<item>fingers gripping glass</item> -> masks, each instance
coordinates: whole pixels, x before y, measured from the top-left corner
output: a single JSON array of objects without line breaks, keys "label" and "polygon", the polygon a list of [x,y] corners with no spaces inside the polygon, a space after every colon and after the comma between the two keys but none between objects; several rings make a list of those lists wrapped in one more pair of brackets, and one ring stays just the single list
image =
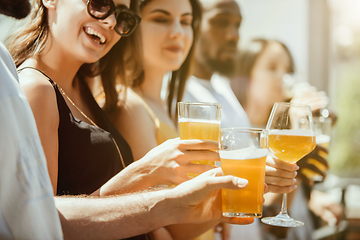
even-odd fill
[{"label": "fingers gripping glass", "polygon": [[140,23],[141,19],[138,15],[129,9],[123,6],[116,7],[113,0],[87,0],[87,10],[90,16],[96,19],[101,19],[101,20],[105,19],[112,14],[115,13],[117,24],[116,22],[115,30],[118,34],[122,36],[126,36],[130,35],[139,23]]}]

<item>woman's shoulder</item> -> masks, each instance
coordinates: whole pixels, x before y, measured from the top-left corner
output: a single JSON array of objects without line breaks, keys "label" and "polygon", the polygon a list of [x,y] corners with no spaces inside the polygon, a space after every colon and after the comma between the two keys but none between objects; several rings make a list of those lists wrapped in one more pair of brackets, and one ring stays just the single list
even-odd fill
[{"label": "woman's shoulder", "polygon": [[19,67],[19,81],[20,85],[23,90],[35,116],[39,116],[47,118],[53,116],[55,122],[57,122],[58,116],[58,111],[56,93],[53,86],[48,77],[41,72],[33,68],[23,68]]},{"label": "woman's shoulder", "polygon": [[54,88],[48,77],[41,72],[31,67],[26,67],[22,68],[20,67],[18,71],[19,81],[20,84],[24,91],[34,94],[38,94],[41,93],[41,96],[44,97],[50,95],[54,96],[55,94]]},{"label": "woman's shoulder", "polygon": [[154,117],[155,117],[150,108],[142,98],[135,92],[131,88],[127,88],[127,92],[125,104],[121,107],[121,114],[127,114],[132,116],[130,117],[134,117],[139,118],[144,121],[149,120],[154,121]]}]

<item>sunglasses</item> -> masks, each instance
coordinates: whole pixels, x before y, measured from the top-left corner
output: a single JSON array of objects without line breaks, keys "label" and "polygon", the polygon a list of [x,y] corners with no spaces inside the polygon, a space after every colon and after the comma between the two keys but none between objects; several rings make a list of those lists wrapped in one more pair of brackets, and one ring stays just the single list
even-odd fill
[{"label": "sunglasses", "polygon": [[87,10],[90,16],[96,19],[101,19],[101,20],[105,19],[112,14],[115,13],[116,21],[115,31],[121,36],[127,36],[131,34],[139,23],[140,23],[141,19],[136,13],[124,6],[120,6],[116,7],[113,0],[87,0]]}]

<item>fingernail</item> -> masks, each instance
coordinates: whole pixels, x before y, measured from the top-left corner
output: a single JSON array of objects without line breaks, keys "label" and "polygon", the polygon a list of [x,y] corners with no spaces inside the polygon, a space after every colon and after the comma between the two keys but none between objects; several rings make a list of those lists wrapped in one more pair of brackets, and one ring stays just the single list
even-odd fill
[{"label": "fingernail", "polygon": [[296,170],[299,170],[299,166],[297,164],[296,166]]},{"label": "fingernail", "polygon": [[292,185],[291,188],[293,190],[297,188],[297,185]]},{"label": "fingernail", "polygon": [[297,172],[296,170],[295,172],[295,177],[296,177],[298,173]]},{"label": "fingernail", "polygon": [[248,180],[247,179],[243,179],[239,178],[237,180],[237,184],[239,187],[243,187],[247,185],[248,184]]},{"label": "fingernail", "polygon": [[294,178],[293,181],[294,185],[297,181],[296,178]]}]

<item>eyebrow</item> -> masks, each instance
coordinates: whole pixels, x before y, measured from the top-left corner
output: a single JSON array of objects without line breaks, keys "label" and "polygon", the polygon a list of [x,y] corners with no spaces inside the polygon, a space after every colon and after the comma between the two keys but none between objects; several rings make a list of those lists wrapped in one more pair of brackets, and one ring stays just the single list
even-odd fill
[{"label": "eyebrow", "polygon": [[[161,9],[156,9],[150,12],[152,13],[161,12],[162,13],[169,16],[171,15],[169,12]],[[187,15],[191,16],[194,15],[190,12],[188,12],[181,15],[182,16],[189,16]]]}]

